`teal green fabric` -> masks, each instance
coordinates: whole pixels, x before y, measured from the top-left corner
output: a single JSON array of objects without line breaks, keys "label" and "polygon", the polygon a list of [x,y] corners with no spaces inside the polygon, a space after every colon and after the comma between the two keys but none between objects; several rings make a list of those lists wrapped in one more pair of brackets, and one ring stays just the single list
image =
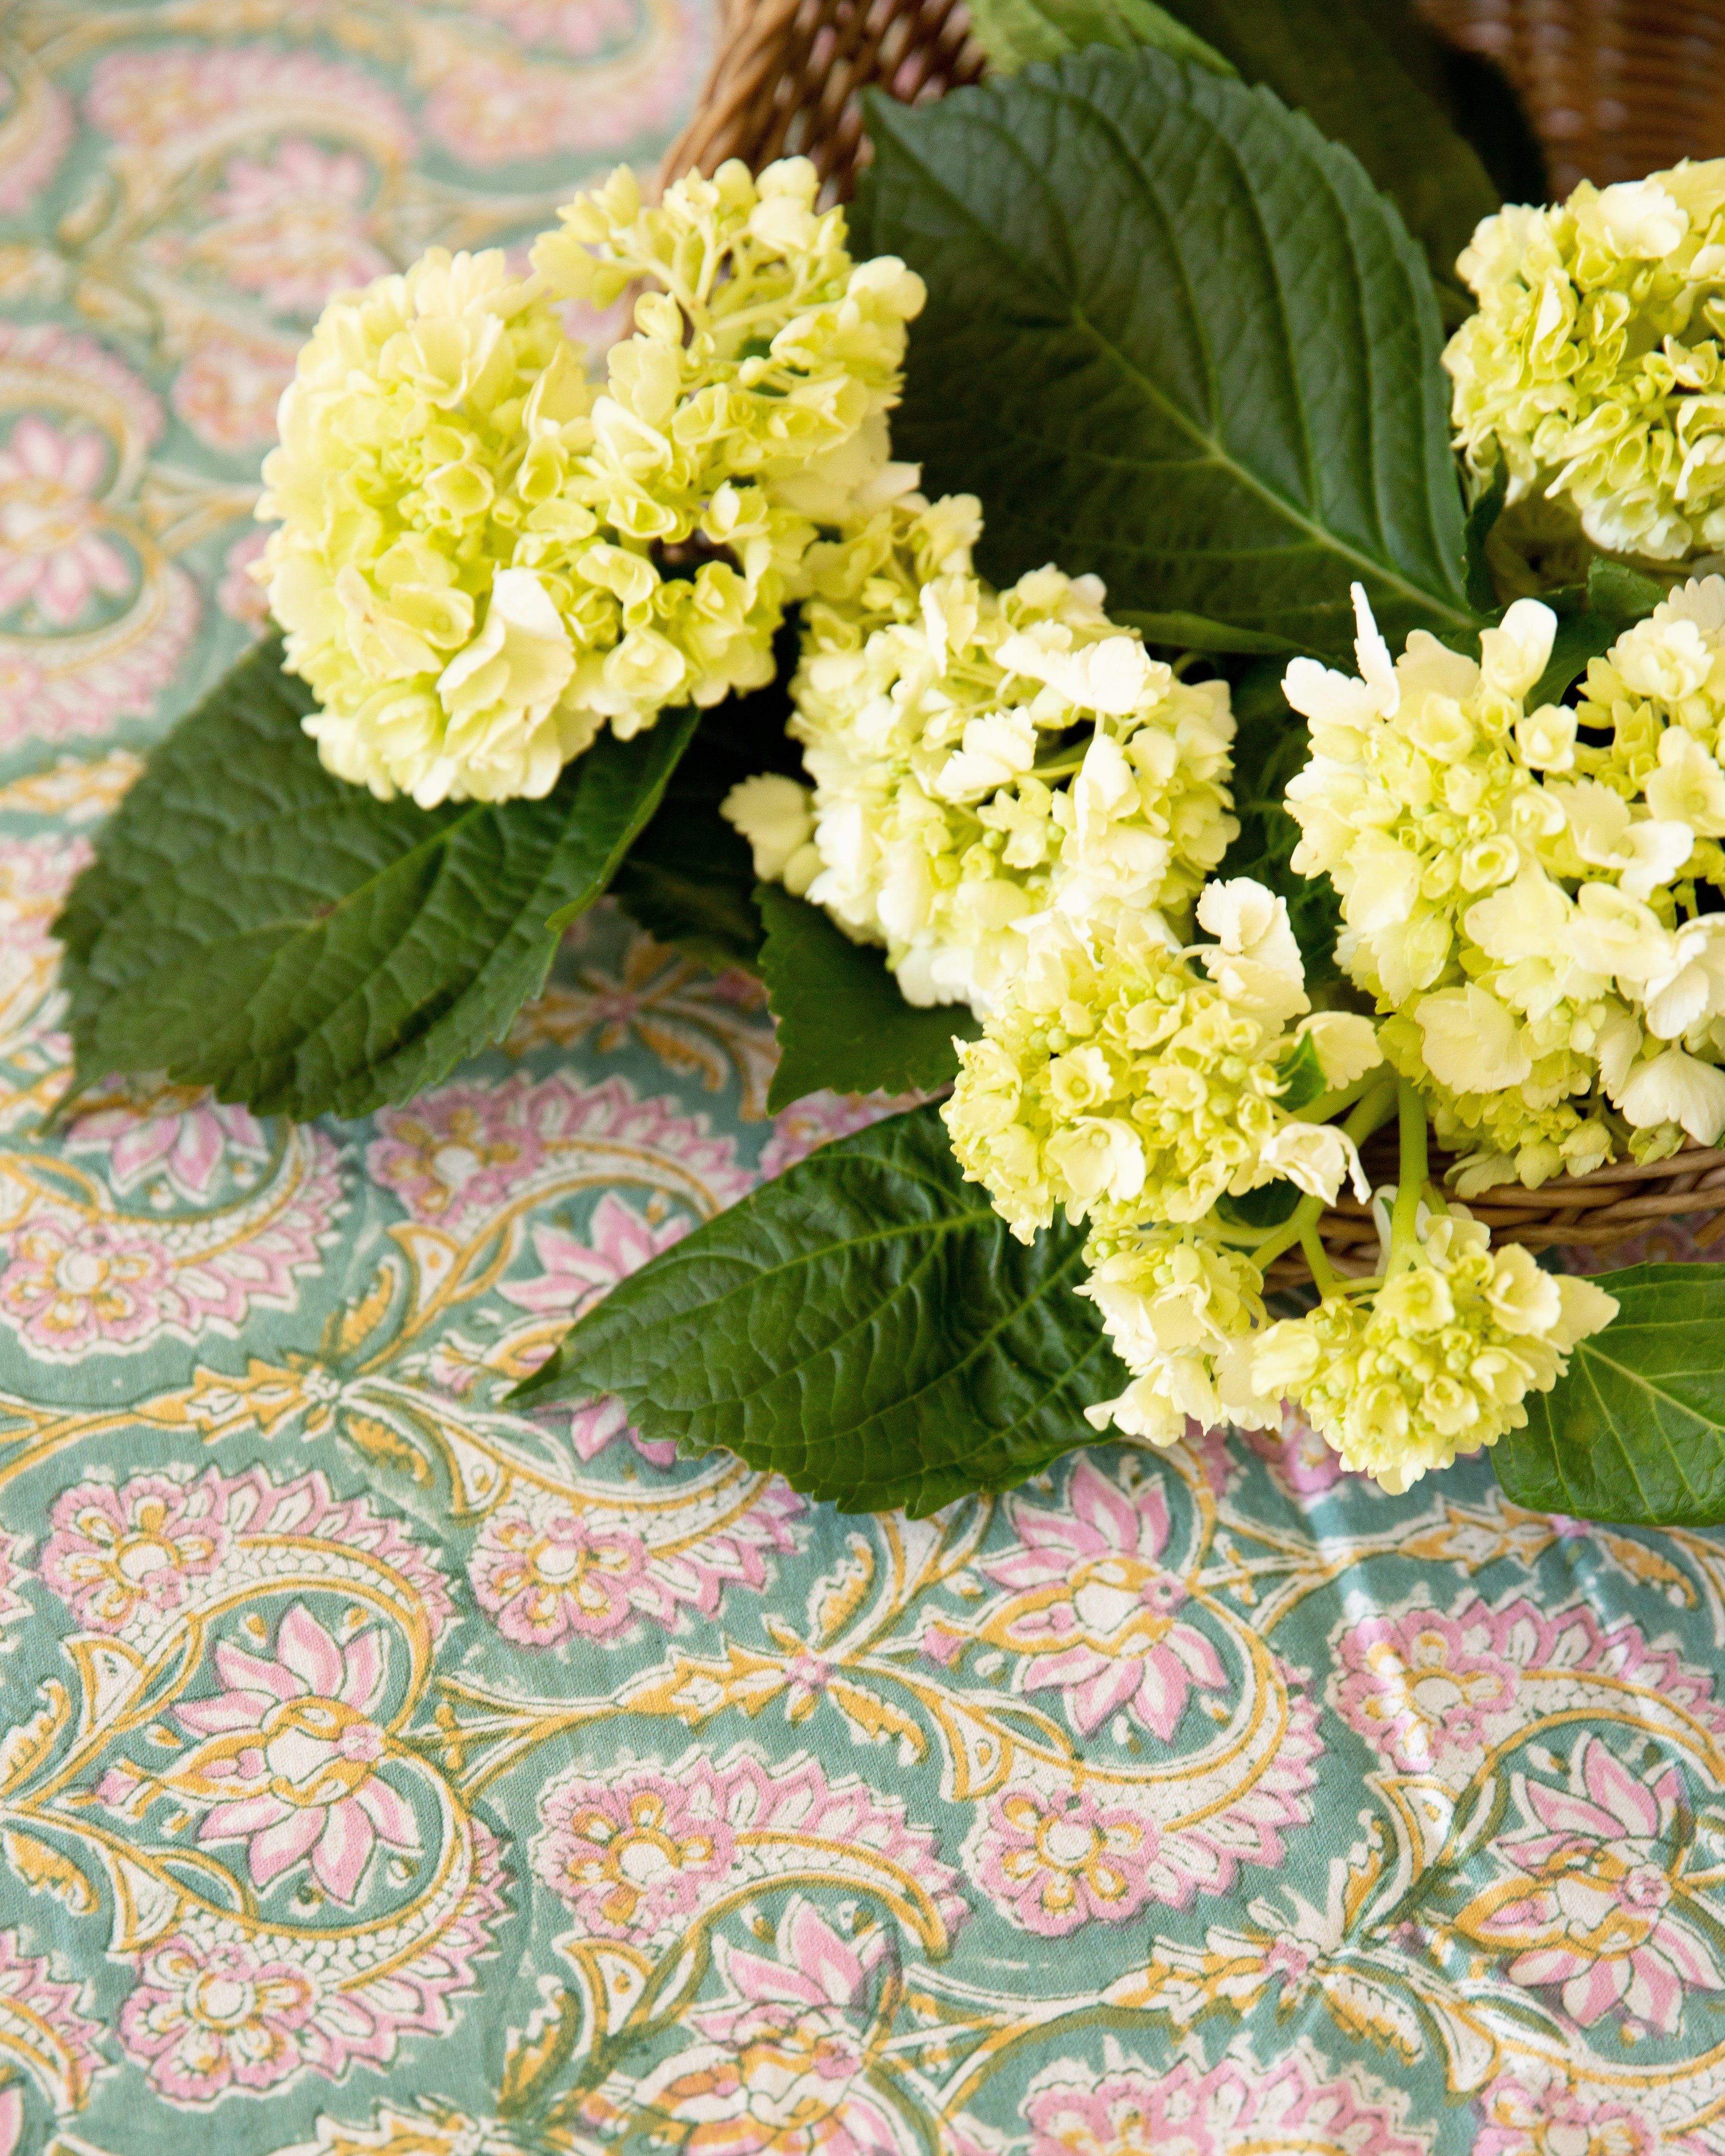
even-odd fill
[{"label": "teal green fabric", "polygon": [[8,16],[0,157],[0,2156],[1639,2156],[1725,2152],[1725,1548],[1713,1537],[1598,1532],[1507,1506],[1480,1461],[1392,1499],[1341,1471],[1307,1429],[1081,1452],[1008,1500],[960,1503],[932,1522],[835,1516],[724,1455],[680,1463],[603,1401],[521,1415],[505,1399],[579,1308],[692,1224],[882,1106],[819,1097],[769,1121],[770,1032],[753,983],[699,973],[601,909],[507,1041],[416,1102],[362,1122],[291,1128],[176,1089],[100,1088],[54,1139],[39,1128],[68,1070],[48,923],[144,749],[255,633],[256,467],[297,342],[325,293],[445,244],[516,244],[616,153],[651,165],[690,101],[711,26],[671,0],[471,0],[469,5],[218,0],[97,8],[28,0]]}]

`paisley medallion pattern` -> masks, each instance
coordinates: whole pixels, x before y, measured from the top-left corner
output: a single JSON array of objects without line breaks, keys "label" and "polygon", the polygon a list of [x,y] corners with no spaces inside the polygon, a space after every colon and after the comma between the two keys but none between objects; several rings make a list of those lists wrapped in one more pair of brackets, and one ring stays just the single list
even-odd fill
[{"label": "paisley medallion pattern", "polygon": [[923,1520],[836,1516],[723,1454],[682,1461],[605,1399],[524,1414],[508,1398],[577,1312],[757,1181],[906,1102],[817,1096],[767,1116],[774,1048],[757,983],[704,973],[601,908],[503,1043],[412,1103],[296,1130],[177,1086],[105,1083],[47,1130],[69,1057],[49,924],[144,751],[259,630],[257,462],[297,345],[326,294],[441,244],[514,246],[619,153],[650,166],[685,112],[712,36],[706,0],[219,0],[113,8],[20,0],[0,29],[0,2156],[1725,2156],[1725,1537],[1616,1532],[1516,1510],[1477,1461],[1397,1499],[1344,1472],[1307,1427],[1078,1452],[1021,1491]]}]

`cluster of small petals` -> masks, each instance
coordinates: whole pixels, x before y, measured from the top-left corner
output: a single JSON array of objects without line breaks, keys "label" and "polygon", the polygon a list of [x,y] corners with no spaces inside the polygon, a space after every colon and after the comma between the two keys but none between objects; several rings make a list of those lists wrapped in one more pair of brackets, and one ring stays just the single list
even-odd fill
[{"label": "cluster of small petals", "polygon": [[1386,1058],[1426,1094],[1442,1143],[1467,1155],[1463,1194],[1512,1178],[1534,1187],[1558,1173],[1586,1173],[1624,1149],[1649,1159],[1725,1132],[1725,916],[1697,901],[1697,884],[1725,886],[1725,773],[1718,760],[1725,711],[1725,578],[1686,585],[1592,665],[1580,707],[1526,705],[1551,652],[1556,617],[1537,600],[1518,600],[1483,640],[1478,664],[1417,631],[1393,665],[1360,596],[1359,679],[1298,660],[1287,670],[1286,695],[1311,722],[1312,757],[1286,793],[1302,833],[1295,867],[1330,878],[1343,902],[1340,962],[1387,1016],[1379,1034]]},{"label": "cluster of small petals", "polygon": [[971,572],[970,552],[980,521],[968,496],[927,504],[913,496],[880,513],[846,541],[811,549],[792,733],[802,744],[811,788],[759,781],[732,795],[726,811],[754,844],[757,871],[807,894],[857,940],[884,944],[903,993],[916,1005],[965,1002],[985,1014],[1024,962],[1026,924],[1052,908],[1080,922],[1157,910],[1180,920],[1235,831],[1226,788],[1233,723],[1225,683],[1184,684],[1106,615],[1101,584],[1045,567],[998,594]]},{"label": "cluster of small petals", "polygon": [[1389,1491],[1401,1492],[1422,1476],[1526,1424],[1525,1395],[1550,1390],[1567,1368],[1568,1350],[1616,1315],[1617,1302],[1591,1281],[1545,1272],[1519,1245],[1491,1250],[1486,1229],[1460,1209],[1426,1221],[1412,1267],[1394,1273],[1368,1301],[1331,1295],[1306,1317],[1275,1323],[1253,1343],[1251,1375],[1260,1391],[1291,1397],[1349,1469],[1370,1473]]},{"label": "cluster of small petals", "polygon": [[1245,879],[1207,888],[1198,916],[1218,940],[1183,953],[1153,913],[1127,913],[1078,929],[1059,911],[1049,911],[1029,935],[1025,963],[987,1020],[983,1039],[960,1046],[961,1073],[943,1114],[965,1174],[983,1184],[1014,1234],[1027,1242],[1063,1208],[1070,1222],[1089,1220],[1100,1237],[1122,1236],[1141,1224],[1199,1223],[1224,1194],[1239,1197],[1280,1177],[1331,1201],[1347,1177],[1366,1195],[1352,1142],[1332,1125],[1306,1122],[1281,1103],[1297,1064],[1317,1066],[1310,1097],[1377,1060],[1368,1020],[1336,1014],[1290,1027],[1307,1009],[1301,963],[1282,901]]},{"label": "cluster of small petals", "polygon": [[1118,1237],[1093,1237],[1086,1250],[1092,1271],[1079,1291],[1096,1304],[1108,1341],[1133,1378],[1122,1394],[1086,1409],[1086,1419],[1098,1430],[1111,1427],[1162,1445],[1177,1442],[1186,1433],[1189,1416],[1209,1429],[1224,1420],[1245,1430],[1271,1427],[1280,1422],[1280,1399],[1266,1398],[1257,1390],[1250,1364],[1253,1330],[1265,1324],[1262,1275],[1247,1255],[1228,1248],[1207,1225],[1146,1227]]},{"label": "cluster of small petals", "polygon": [[1509,207],[1481,222],[1457,267],[1480,303],[1446,349],[1456,436],[1477,471],[1505,466],[1512,501],[1536,491],[1572,505],[1588,537],[1600,548],[1670,562],[1725,543],[1725,161],[1693,163],[1599,189],[1585,182],[1558,208]]},{"label": "cluster of small petals", "polygon": [[[260,516],[279,522],[266,550],[270,607],[287,634],[287,662],[312,685],[321,708],[307,723],[329,767],[386,797],[403,789],[421,803],[542,795],[605,724],[626,739],[673,705],[710,705],[772,678],[772,640],[821,533],[859,526],[915,484],[915,470],[891,463],[886,413],[896,398],[907,326],[924,298],[921,281],[892,258],[853,264],[840,211],[816,212],[814,167],[793,158],[752,179],[739,162],[679,182],[650,208],[626,170],[570,206],[534,249],[535,278],[511,278],[501,253],[451,256],[434,249],[409,270],[332,301],[305,349],[281,410],[281,444],[267,462]],[[615,295],[639,279],[634,333],[611,349],[603,383],[590,382],[552,304],[572,293]]]}]

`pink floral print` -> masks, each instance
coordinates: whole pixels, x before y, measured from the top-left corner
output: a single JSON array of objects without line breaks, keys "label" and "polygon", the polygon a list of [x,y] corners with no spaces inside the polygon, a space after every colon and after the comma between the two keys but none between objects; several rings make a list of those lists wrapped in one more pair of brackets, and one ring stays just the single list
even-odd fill
[{"label": "pink floral print", "polygon": [[692,2016],[697,2040],[633,2087],[608,2086],[583,2104],[580,2123],[598,2128],[650,2118],[672,2147],[728,2156],[910,2156],[922,2145],[915,2130],[870,2083],[870,2072],[883,2030],[875,2030],[870,2010],[887,1942],[878,1927],[855,1940],[843,1936],[800,1895],[788,1903],[773,1935],[771,1959],[719,1938],[714,1950],[727,1994],[724,2005]]},{"label": "pink floral print", "polygon": [[265,589],[253,572],[261,562],[269,540],[266,531],[250,530],[232,543],[224,557],[223,574],[216,589],[216,602],[223,613],[249,629],[262,634],[270,619]]},{"label": "pink floral print", "polygon": [[734,1583],[758,1592],[768,1584],[766,1557],[794,1548],[788,1523],[804,1509],[803,1501],[782,1483],[764,1479],[755,1496],[724,1528],[663,1546],[650,1546],[623,1512],[586,1506],[553,1490],[526,1488],[487,1517],[470,1563],[470,1578],[477,1599],[506,1638],[524,1646],[550,1647],[578,1636],[609,1644],[624,1636],[641,1617],[670,1629],[682,1608],[716,1614],[724,1586]]},{"label": "pink floral print", "polygon": [[337,111],[391,161],[407,159],[413,149],[413,131],[398,100],[362,69],[259,43],[207,48],[188,43],[108,54],[97,63],[86,101],[87,114],[98,127],[121,143],[149,149],[172,141],[182,146],[207,132],[219,139],[233,131],[236,115],[244,115],[244,132],[253,138],[269,135],[280,126],[303,126],[306,111]]},{"label": "pink floral print", "polygon": [[69,2112],[81,2107],[87,2100],[92,2082],[105,2063],[98,2047],[105,2034],[103,2021],[91,2016],[87,1986],[80,1981],[64,1980],[55,1975],[51,1958],[26,1953],[17,1930],[0,1931],[0,2018],[9,2010],[52,2033],[51,2073],[43,2074],[61,2107]]},{"label": "pink floral print", "polygon": [[153,1473],[135,1477],[120,1486],[87,1481],[62,1493],[49,1515],[53,1530],[39,1559],[44,1582],[68,1603],[76,1623],[85,1630],[116,1633],[144,1606],[161,1614],[179,1609],[187,1600],[189,1583],[210,1574],[229,1550],[231,1537],[226,1518],[228,1486],[213,1468],[195,1482],[180,1482]]},{"label": "pink floral print", "polygon": [[640,1101],[620,1078],[585,1086],[572,1072],[559,1072],[536,1084],[523,1072],[494,1086],[465,1080],[433,1090],[404,1109],[385,1109],[377,1118],[380,1135],[367,1152],[371,1179],[394,1191],[412,1217],[459,1236],[494,1221],[503,1209],[522,1200],[562,1162],[608,1160],[621,1170],[627,1158],[675,1185],[695,1179],[719,1206],[744,1194],[752,1179],[735,1163],[733,1140],[710,1137],[704,1118],[682,1118],[665,1099]]},{"label": "pink floral print", "polygon": [[398,1851],[418,1851],[421,1842],[410,1806],[379,1771],[390,1747],[388,1734],[373,1717],[385,1687],[384,1635],[377,1625],[366,1626],[341,1645],[301,1602],[280,1621],[273,1658],[256,1655],[228,1640],[216,1645],[214,1662],[226,1690],[211,1697],[183,1702],[173,1711],[181,1727],[202,1742],[163,1776],[164,1784],[209,1806],[198,1828],[201,1845],[242,1845],[253,1884],[261,1892],[309,1858],[311,1875],[333,1900],[352,1907],[378,1841]]},{"label": "pink floral print", "polygon": [[1632,2094],[1590,2089],[1574,2084],[1562,2073],[1537,2059],[1521,2061],[1492,2083],[1480,2100],[1483,2127],[1473,2145],[1473,2156],[1709,2156],[1711,2136],[1665,2130],[1650,2107]]},{"label": "pink floral print", "polygon": [[75,130],[70,100],[57,85],[39,75],[23,88],[13,80],[0,83],[0,105],[8,122],[0,141],[0,214],[13,218],[26,211],[54,177]]},{"label": "pink floral print", "polygon": [[[294,1133],[275,1174],[253,1195],[170,1236],[151,1224],[106,1211],[80,1210],[47,1199],[34,1204],[8,1246],[8,1260],[0,1272],[0,1322],[11,1326],[31,1355],[49,1362],[73,1363],[92,1353],[125,1353],[144,1348],[162,1336],[191,1342],[206,1329],[232,1334],[255,1307],[291,1309],[297,1301],[299,1279],[321,1266],[322,1249],[344,1208],[334,1146],[322,1132],[308,1127]],[[207,1131],[189,1138],[181,1163],[190,1171],[209,1142]],[[163,1137],[164,1159],[172,1159],[183,1134]]]},{"label": "pink floral print", "polygon": [[111,456],[107,439],[87,425],[61,428],[33,413],[19,418],[0,457],[0,615],[28,608],[51,629],[71,629],[98,597],[122,598],[131,588],[136,572],[102,531],[99,501]]},{"label": "pink floral print", "polygon": [[921,1104],[923,1096],[911,1094],[895,1096],[877,1093],[864,1096],[842,1095],[825,1090],[803,1097],[774,1118],[773,1134],[762,1149],[758,1172],[762,1181],[773,1179],[825,1143],[855,1133],[890,1116],[906,1111]]},{"label": "pink floral print", "polygon": [[1164,1744],[1173,1742],[1192,1687],[1223,1691],[1228,1679],[1215,1648],[1204,1631],[1180,1614],[1189,1602],[1187,1584],[1159,1561],[1169,1535],[1169,1518],[1160,1480],[1149,1478],[1129,1492],[1082,1458],[1072,1471],[1062,1507],[1048,1510],[1012,1498],[1007,1510],[1020,1547],[979,1567],[992,1581],[1011,1590],[1011,1599],[978,1628],[981,1637],[1025,1659],[1019,1682],[1024,1692],[1058,1688],[1075,1727],[1087,1736],[1122,1708]]},{"label": "pink floral print", "polygon": [[1455,1922],[1464,1936],[1507,1956],[1509,1980],[1528,1988],[1559,1987],[1564,2013],[1584,2029],[1617,2012],[1667,2036],[1679,2029],[1686,1989],[1720,1990],[1725,1980],[1702,1928],[1691,1918],[1685,1844],[1678,1819],[1690,1809],[1682,1768],[1671,1763],[1643,1777],[1632,1773],[1596,1735],[1587,1735],[1575,1749],[1567,1789],[1516,1774],[1512,1786],[1528,1831],[1494,1840],[1491,1853],[1509,1876],[1474,1897]]},{"label": "pink floral print", "polygon": [[652,1221],[614,1193],[606,1192],[593,1209],[588,1242],[554,1226],[535,1227],[531,1240],[541,1270],[529,1280],[505,1282],[499,1291],[505,1299],[523,1310],[570,1322],[620,1280],[685,1235],[692,1223],[681,1214]]},{"label": "pink floral print", "polygon": [[223,1164],[237,1164],[243,1180],[254,1179],[256,1168],[270,1157],[270,1140],[250,1111],[241,1104],[220,1104],[208,1092],[172,1086],[144,1102],[121,1101],[75,1116],[66,1135],[67,1152],[102,1154],[105,1160],[107,1181],[114,1190],[123,1194],[159,1178],[164,1192],[192,1205],[208,1203]]},{"label": "pink floral print", "polygon": [[1024,2109],[1031,2135],[1026,2156],[1256,2156],[1306,2150],[1323,2156],[1429,2156],[1430,2143],[1403,2129],[1401,2100],[1350,2072],[1339,2077],[1303,2039],[1264,2067],[1243,2048],[1207,2071],[1199,2058],[1180,2059],[1170,2071],[1158,2072],[1118,2052],[1101,2074],[1078,2061],[1064,2061],[1039,2074]]},{"label": "pink floral print", "polygon": [[901,1806],[853,1777],[833,1782],[819,1763],[801,1756],[768,1763],[740,1748],[719,1759],[693,1753],[670,1768],[623,1759],[608,1763],[603,1774],[578,1774],[550,1784],[539,1799],[544,1829],[532,1845],[534,1874],[568,1906],[575,1920],[574,1938],[608,1938],[648,1948],[682,1934],[695,1917],[743,1885],[770,1881],[786,1866],[805,1866],[817,1856],[843,1879],[866,1880],[870,1862],[915,1880],[936,1921],[950,1936],[966,1914],[956,1872],[940,1860],[935,1836],[925,1828],[906,1825]]},{"label": "pink floral print", "polygon": [[121,2007],[117,2031],[128,2053],[149,2065],[149,2083],[171,2101],[204,2104],[233,2087],[261,2092],[286,2079],[302,2061],[306,2032],[317,2002],[317,1989],[309,1973],[289,1961],[261,1955],[241,1937],[205,1945],[182,1933],[157,1945],[143,1963],[142,1980]]},{"label": "pink floral print", "polygon": [[1027,1931],[1048,1938],[1062,1937],[1093,1920],[1120,1923],[1134,1916],[1156,1895],[1149,1872],[1161,1837],[1156,1822],[1146,1811],[1128,1804],[1101,1800],[1089,1789],[1075,1789],[1051,1795],[1026,1786],[1008,1791],[989,1802],[986,1826],[978,1839],[974,1867],[979,1882],[1007,1916]]},{"label": "pink floral print", "polygon": [[352,151],[326,151],[301,136],[281,139],[267,158],[235,157],[227,167],[223,185],[209,203],[216,220],[201,228],[194,246],[198,259],[228,283],[257,295],[272,311],[315,314],[333,291],[362,285],[394,266],[367,235],[362,208],[374,185],[364,160]]},{"label": "pink floral print", "polygon": [[171,396],[174,410],[201,442],[220,453],[236,455],[268,447],[276,438],[276,415],[282,394],[294,377],[295,352],[292,342],[229,329],[215,329],[203,336],[175,377]]},{"label": "pink floral print", "polygon": [[1686,1667],[1670,1648],[1649,1648],[1638,1628],[1624,1621],[1604,1630],[1585,1603],[1546,1612],[1522,1595],[1493,1609],[1475,1594],[1464,1594],[1447,1614],[1430,1609],[1421,1599],[1401,1613],[1392,1609],[1339,1630],[1332,1701],[1340,1716],[1401,1773],[1435,1774],[1457,1786],[1466,1782],[1491,1749],[1541,1714],[1572,1709],[1594,1696],[1589,1681],[1639,1685],[1665,1697],[1704,1727],[1725,1735],[1725,1708],[1715,1701],[1711,1675]]}]

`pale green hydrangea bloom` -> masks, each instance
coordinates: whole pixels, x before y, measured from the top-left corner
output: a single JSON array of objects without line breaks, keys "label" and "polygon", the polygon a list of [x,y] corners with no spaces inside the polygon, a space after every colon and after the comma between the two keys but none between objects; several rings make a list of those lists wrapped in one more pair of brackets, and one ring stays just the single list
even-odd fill
[{"label": "pale green hydrangea bloom", "polygon": [[1025,924],[1052,906],[1077,921],[1156,910],[1183,922],[1198,888],[1235,832],[1225,788],[1233,724],[1225,683],[1184,684],[1106,616],[1100,583],[1044,568],[998,594],[971,572],[969,549],[978,526],[974,502],[964,496],[927,506],[915,499],[875,518],[848,543],[813,549],[791,732],[801,743],[813,790],[798,798],[789,781],[756,782],[732,795],[725,811],[755,845],[757,869],[821,904],[855,940],[883,944],[904,995],[916,1005],[964,1002],[985,1014],[1024,963]]},{"label": "pale green hydrangea bloom", "polygon": [[[1386,1058],[1428,1098],[1441,1143],[1467,1156],[1459,1184],[1464,1194],[1512,1178],[1532,1187],[1563,1171],[1585,1173],[1625,1147],[1644,1160],[1671,1152],[1688,1136],[1712,1144],[1725,1129],[1725,951],[1716,914],[1694,911],[1692,879],[1717,865],[1710,828],[1725,834],[1725,777],[1715,758],[1725,704],[1711,701],[1714,666],[1725,688],[1725,580],[1690,586],[1625,636],[1590,675],[1588,705],[1525,708],[1548,657],[1556,620],[1539,602],[1519,600],[1484,638],[1478,665],[1417,631],[1393,665],[1360,593],[1359,680],[1299,660],[1285,677],[1288,700],[1312,721],[1312,758],[1286,793],[1303,834],[1293,862],[1301,874],[1327,875],[1343,900],[1340,963],[1386,1016],[1380,1035]],[[1577,725],[1616,731],[1612,748],[1589,748]]]},{"label": "pale green hydrangea bloom", "polygon": [[1394,1273],[1363,1303],[1343,1295],[1327,1296],[1310,1316],[1272,1325],[1258,1337],[1251,1350],[1252,1380],[1261,1393],[1292,1397],[1348,1468],[1366,1471],[1392,1492],[1402,1492],[1421,1476],[1527,1423],[1526,1394],[1550,1390],[1567,1368],[1568,1350],[1616,1315],[1616,1301],[1590,1281],[1547,1273],[1517,1245],[1491,1251],[1487,1229],[1460,1208],[1424,1223],[1416,1263]]},{"label": "pale green hydrangea bloom", "polygon": [[[921,281],[893,259],[852,264],[841,212],[817,213],[813,167],[791,159],[752,180],[739,163],[679,182],[651,209],[626,171],[564,211],[562,228],[538,243],[534,280],[511,279],[500,254],[450,257],[435,249],[407,273],[333,300],[301,355],[259,514],[280,521],[268,549],[270,606],[287,633],[287,663],[312,684],[322,709],[308,724],[329,767],[386,797],[399,788],[421,803],[542,794],[604,723],[626,738],[672,705],[709,705],[772,678],[772,639],[820,531],[860,524],[915,483],[915,470],[891,464],[885,415],[896,395],[907,325],[924,298]],[[560,330],[551,300],[573,292],[608,299],[636,277],[650,285],[596,388]]]},{"label": "pale green hydrangea bloom", "polygon": [[1559,208],[1509,207],[1482,221],[1456,266],[1480,302],[1446,349],[1456,434],[1476,473],[1506,465],[1511,503],[1536,490],[1571,503],[1588,537],[1602,548],[1668,562],[1725,544],[1725,160],[1690,164],[1601,189],[1584,182]]},{"label": "pale green hydrangea bloom", "polygon": [[1088,1407],[1086,1418],[1096,1430],[1112,1428],[1165,1446],[1185,1435],[1189,1416],[1207,1428],[1224,1421],[1243,1429],[1270,1428],[1280,1419],[1280,1400],[1259,1392],[1250,1368],[1255,1329],[1264,1326],[1263,1276],[1248,1255],[1226,1246],[1207,1224],[1142,1227],[1119,1238],[1093,1237],[1085,1254],[1093,1270],[1078,1291],[1096,1302],[1111,1347],[1132,1374],[1132,1382],[1120,1396]]},{"label": "pale green hydrangea bloom", "polygon": [[1368,1196],[1353,1142],[1334,1125],[1305,1122],[1281,1104],[1296,1075],[1308,1099],[1357,1078],[1379,1060],[1368,1019],[1337,1013],[1307,1019],[1302,965],[1282,901],[1242,878],[1207,887],[1197,917],[1218,941],[1181,952],[1153,913],[1122,911],[1111,924],[1093,921],[1081,932],[1058,911],[1047,914],[1031,936],[1026,960],[975,1043],[960,1044],[961,1070],[943,1116],[966,1176],[983,1183],[1014,1235],[1028,1242],[1060,1209],[1113,1237],[1148,1223],[1198,1223],[1224,1193],[1239,1197],[1280,1177],[1331,1202],[1345,1178]]}]

